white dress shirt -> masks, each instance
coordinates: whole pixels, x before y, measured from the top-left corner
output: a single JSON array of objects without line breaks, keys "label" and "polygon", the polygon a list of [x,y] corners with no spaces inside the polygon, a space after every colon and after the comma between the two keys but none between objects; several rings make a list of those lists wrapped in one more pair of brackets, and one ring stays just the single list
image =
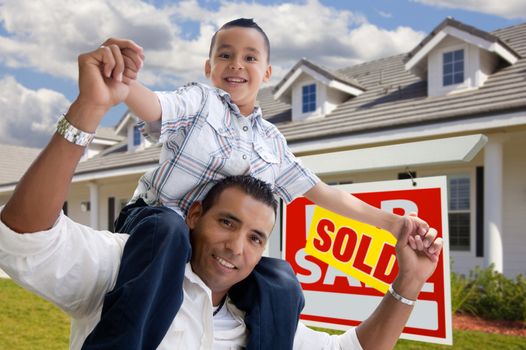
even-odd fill
[{"label": "white dress shirt", "polygon": [[[99,231],[74,222],[62,213],[50,230],[29,234],[17,234],[0,221],[0,267],[20,285],[54,303],[71,317],[70,349],[81,349],[83,342],[99,321],[104,297],[115,285],[124,246],[129,236],[125,234],[118,234],[107,231]],[[192,270],[190,264],[186,265],[183,288],[184,296],[183,304],[158,349],[242,349],[247,340],[247,332],[244,320],[244,313],[227,300],[222,310],[214,318],[210,290]],[[361,349],[354,328],[342,335],[334,336],[312,330],[300,323],[295,335],[294,350],[321,349]]]}]

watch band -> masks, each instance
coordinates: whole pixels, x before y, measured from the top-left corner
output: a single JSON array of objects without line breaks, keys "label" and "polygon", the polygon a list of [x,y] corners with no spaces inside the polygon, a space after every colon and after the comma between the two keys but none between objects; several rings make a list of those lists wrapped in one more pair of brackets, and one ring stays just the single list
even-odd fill
[{"label": "watch band", "polygon": [[414,306],[416,302],[416,300],[407,299],[396,292],[391,285],[390,287],[389,285],[389,293],[397,300],[402,303],[410,306]]},{"label": "watch band", "polygon": [[74,144],[85,147],[93,140],[95,133],[91,133],[85,132],[77,128],[71,124],[69,122],[65,117],[64,113],[59,119],[57,125],[56,132],[63,137],[68,141]]}]

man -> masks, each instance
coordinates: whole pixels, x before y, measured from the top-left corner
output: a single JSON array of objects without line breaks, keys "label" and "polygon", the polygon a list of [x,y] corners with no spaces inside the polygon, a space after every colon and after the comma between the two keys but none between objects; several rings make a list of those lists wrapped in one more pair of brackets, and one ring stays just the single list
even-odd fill
[{"label": "man", "polygon": [[[130,42],[123,48],[138,53],[125,65],[121,55],[108,54],[108,50],[98,50],[79,56],[79,95],[66,114],[66,120],[22,179],[12,197],[1,212],[0,237],[0,259],[3,269],[25,287],[47,298],[58,305],[72,317],[71,348],[78,349],[100,318],[103,299],[110,297],[118,278],[120,259],[129,235],[97,231],[75,223],[59,213],[75,168],[84,151],[86,132],[93,132],[108,109],[126,98],[129,80],[135,78],[136,68],[142,65],[142,49]],[[162,340],[158,348],[238,348],[246,344],[248,332],[243,321],[243,313],[225,298],[233,285],[248,276],[260,258],[276,217],[271,207],[235,186],[224,190],[206,210],[201,203],[194,203],[186,220],[191,232],[193,254],[191,263],[185,267],[183,286],[184,296],[180,309]],[[407,232],[400,237],[397,249],[400,272],[393,285],[394,293],[388,294],[372,315],[356,329],[336,338],[312,331],[300,324],[295,335],[294,349],[332,348],[338,344],[343,348],[392,349],[413,307],[401,301],[415,300],[425,281],[434,271],[442,245],[433,229],[424,236],[408,237]],[[213,304],[221,318],[216,322],[213,316]],[[133,317],[133,313],[123,310],[123,317]],[[85,132],[80,132],[68,123]]]}]

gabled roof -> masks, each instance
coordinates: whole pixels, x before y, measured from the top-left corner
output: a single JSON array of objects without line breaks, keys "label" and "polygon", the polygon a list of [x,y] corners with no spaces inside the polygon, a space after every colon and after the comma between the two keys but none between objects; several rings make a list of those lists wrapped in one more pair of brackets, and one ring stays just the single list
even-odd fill
[{"label": "gabled roof", "polygon": [[27,169],[40,153],[41,149],[11,145],[2,144],[0,147],[0,184],[10,183],[14,183],[18,182]]},{"label": "gabled roof", "polygon": [[417,75],[424,78],[426,60],[429,53],[435,47],[445,38],[449,35],[468,43],[494,53],[510,64],[514,64],[521,56],[497,36],[491,34],[448,17],[443,21],[407,55],[407,61],[404,67],[408,70],[412,70]]},{"label": "gabled roof", "polygon": [[138,119],[134,116],[130,110],[127,110],[123,115],[114,128],[115,129],[114,133],[121,136],[125,136],[127,132],[127,130],[126,126],[131,122],[136,123]]},{"label": "gabled roof", "polygon": [[290,143],[324,139],[339,136],[349,136],[362,133],[433,123],[439,123],[454,119],[476,118],[485,115],[495,115],[516,111],[526,111],[526,80],[523,75],[526,69],[526,23],[490,33],[511,48],[520,57],[515,64],[500,68],[490,75],[482,88],[461,93],[437,97],[427,97],[427,82],[407,71],[404,65],[408,58],[407,53],[348,67],[338,71],[338,75],[358,80],[366,91],[360,96],[347,100],[323,118],[310,120],[290,121],[291,104],[273,102],[263,103],[272,99],[272,90],[263,88],[258,96],[265,119],[272,120]]},{"label": "gabled roof", "polygon": [[113,127],[98,127],[95,134],[95,138],[104,140],[115,141],[117,142],[123,140],[122,136],[118,135]]},{"label": "gabled roof", "polygon": [[365,91],[365,90],[357,80],[343,76],[337,73],[331,72],[324,68],[311,62],[302,57],[275,87],[273,91],[274,93],[274,99],[284,101],[290,103],[291,99],[291,95],[290,91],[293,84],[304,72],[315,79],[322,82],[330,87],[344,92],[356,97]]}]

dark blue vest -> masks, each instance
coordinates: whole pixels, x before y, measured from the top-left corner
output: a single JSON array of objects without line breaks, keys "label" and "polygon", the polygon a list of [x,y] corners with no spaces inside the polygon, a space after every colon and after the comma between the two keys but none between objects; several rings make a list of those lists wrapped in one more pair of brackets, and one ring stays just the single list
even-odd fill
[{"label": "dark blue vest", "polygon": [[[125,246],[115,287],[105,297],[100,321],[85,341],[82,349],[113,350],[152,350],[157,348],[173,321],[183,301],[183,285],[185,265],[190,261],[191,251],[188,229],[183,219],[170,209],[162,207],[150,207],[140,200],[123,209],[116,223],[116,232],[128,232],[130,236]],[[290,265],[283,260],[264,257],[249,277],[232,287],[228,294],[238,308],[246,312],[245,321],[249,334],[247,350],[288,350],[292,348],[300,313],[304,305],[304,297],[298,281]]]}]

